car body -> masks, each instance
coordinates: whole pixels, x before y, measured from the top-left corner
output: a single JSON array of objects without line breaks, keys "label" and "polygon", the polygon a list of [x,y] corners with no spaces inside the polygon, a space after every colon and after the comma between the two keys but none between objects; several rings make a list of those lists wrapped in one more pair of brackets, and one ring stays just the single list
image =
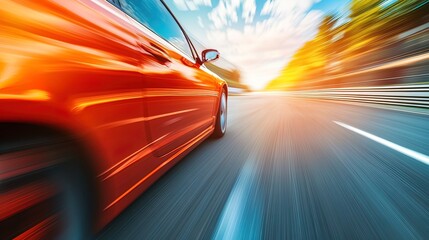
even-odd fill
[{"label": "car body", "polygon": [[[72,0],[4,0],[0,12],[0,25],[2,30],[0,35],[0,132],[7,130],[19,139],[31,136],[33,131],[43,135],[43,130],[66,136],[82,150],[83,164],[94,182],[89,183],[96,191],[97,216],[95,229],[99,229],[108,223],[181,158],[214,132],[222,94],[227,94],[227,83],[204,66],[201,54],[196,52],[187,36],[164,2],[152,0],[142,2],[143,7],[165,7],[161,14],[171,14],[160,17],[157,11],[151,13],[149,21],[154,21],[153,26],[136,16],[130,16],[136,11],[145,14],[139,7],[138,1]],[[0,179],[12,170],[10,166],[0,162]],[[1,202],[13,208],[23,199],[18,199]],[[174,33],[162,32],[167,22]],[[13,136],[2,134],[3,143]],[[27,130],[14,131],[14,127],[23,127]],[[219,57],[213,51],[208,51],[215,58]],[[162,19],[163,23],[156,23],[156,18]],[[182,39],[176,39],[180,30]]]}]

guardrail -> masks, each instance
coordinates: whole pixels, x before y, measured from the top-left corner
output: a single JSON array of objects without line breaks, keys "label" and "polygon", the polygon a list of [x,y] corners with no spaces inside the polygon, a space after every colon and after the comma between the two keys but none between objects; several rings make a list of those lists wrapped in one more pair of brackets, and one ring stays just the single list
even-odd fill
[{"label": "guardrail", "polygon": [[369,87],[340,88],[317,90],[313,90],[298,91],[292,94],[294,95],[308,97],[331,100],[378,104],[399,106],[408,107],[413,107],[429,109],[429,85],[423,84],[425,85],[403,85],[391,86]]}]

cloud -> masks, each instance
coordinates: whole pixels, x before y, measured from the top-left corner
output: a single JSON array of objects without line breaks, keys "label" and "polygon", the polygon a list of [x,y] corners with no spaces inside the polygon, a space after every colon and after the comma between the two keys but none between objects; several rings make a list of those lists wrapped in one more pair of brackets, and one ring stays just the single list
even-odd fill
[{"label": "cloud", "polygon": [[213,11],[209,13],[209,18],[213,23],[215,28],[221,28],[227,25],[232,22],[237,22],[238,20],[236,9],[237,9],[240,3],[240,1],[234,0],[227,1],[223,0],[221,0],[218,5],[218,6],[213,9]]},{"label": "cloud", "polygon": [[[262,88],[271,80],[277,76],[293,55],[304,43],[312,38],[316,32],[323,13],[319,11],[311,10],[311,6],[320,0],[275,0],[265,2],[260,12],[260,16],[255,17],[256,9],[255,1],[239,0],[220,0],[219,4],[215,7],[209,15],[209,19],[213,22],[214,29],[206,32],[206,39],[209,39],[211,46],[218,48],[222,55],[227,59],[240,67],[245,83],[249,84],[252,88]],[[230,23],[235,23],[241,21],[243,27],[233,27]],[[241,19],[238,18],[240,6],[242,6],[242,10]]]},{"label": "cloud", "polygon": [[242,16],[245,21],[245,23],[252,23],[256,12],[256,5],[255,0],[244,0],[243,5]]},{"label": "cloud", "polygon": [[207,6],[211,7],[212,5],[211,0],[173,0],[173,1],[178,8],[179,9],[185,11],[194,11],[198,10],[199,6]]},{"label": "cloud", "polygon": [[213,23],[215,28],[222,28],[226,26],[230,26],[232,23],[236,23],[240,20],[238,17],[238,11],[241,6],[242,8],[242,12],[241,17],[245,23],[252,23],[255,16],[256,10],[256,5],[255,0],[220,0],[218,4],[209,14],[209,18]]},{"label": "cloud", "polygon": [[266,15],[270,14],[273,16],[280,16],[280,17],[291,12],[295,12],[304,11],[308,10],[314,4],[318,2],[320,2],[320,0],[286,0],[288,1],[282,0],[269,0],[267,1],[266,1],[262,9],[261,13],[262,15]]}]

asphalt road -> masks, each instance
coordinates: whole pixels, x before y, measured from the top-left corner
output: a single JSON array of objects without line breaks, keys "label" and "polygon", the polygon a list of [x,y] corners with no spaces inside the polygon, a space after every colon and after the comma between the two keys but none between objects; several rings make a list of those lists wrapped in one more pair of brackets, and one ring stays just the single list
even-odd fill
[{"label": "asphalt road", "polygon": [[301,99],[285,96],[250,95],[229,98],[228,132],[222,139],[205,141],[165,175],[98,235],[100,239],[294,239],[429,239],[429,116],[344,104]]}]

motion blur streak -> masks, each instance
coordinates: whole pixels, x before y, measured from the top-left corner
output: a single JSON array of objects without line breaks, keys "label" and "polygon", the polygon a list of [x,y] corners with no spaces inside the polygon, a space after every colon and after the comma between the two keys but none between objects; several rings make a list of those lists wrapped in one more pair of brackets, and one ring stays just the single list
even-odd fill
[{"label": "motion blur streak", "polygon": [[314,239],[425,239],[429,234],[429,165],[416,161],[397,151],[334,124],[333,121],[341,122],[384,138],[397,144],[425,155],[429,155],[429,115],[419,114],[303,98],[297,98],[284,93],[266,94],[261,93],[244,96],[229,96],[228,134],[220,141],[207,141],[198,147],[165,175],[99,234],[99,239],[215,239],[230,236],[235,239]]},{"label": "motion blur streak", "polygon": [[185,113],[192,112],[198,110],[197,108],[193,108],[195,109],[190,109],[179,111],[163,114],[153,116],[149,117],[143,117],[130,119],[114,122],[100,126],[100,128],[108,128],[121,126],[134,123],[145,121],[148,121],[170,116],[179,115]]},{"label": "motion blur streak", "polygon": [[119,101],[123,101],[135,99],[143,98],[142,92],[127,92],[123,93],[120,93],[104,95],[100,95],[95,97],[91,97],[79,98],[75,100],[75,106],[73,110],[78,112],[83,110],[88,107],[96,105],[110,103]]},{"label": "motion blur streak", "polygon": [[21,100],[41,101],[45,101],[50,99],[49,94],[43,91],[34,89],[36,90],[33,90],[27,91],[22,94],[0,94],[0,98],[6,99]]},{"label": "motion blur streak", "polygon": [[210,130],[212,129],[207,129],[207,130],[203,132],[194,138],[188,143],[179,151],[177,152],[144,177],[115,200],[104,209],[108,209],[114,205],[127,195],[138,187],[152,176],[158,172],[163,168],[169,165],[172,161],[177,160],[176,157],[178,156],[189,149],[194,144],[202,139],[203,139],[208,136],[207,135],[211,133]]},{"label": "motion blur streak", "polygon": [[104,180],[105,180],[110,177],[116,172],[118,172],[118,169],[122,169],[137,161],[142,159],[145,155],[146,156],[153,151],[150,149],[148,150],[149,147],[158,142],[167,136],[168,135],[164,135],[150,143],[151,144],[146,145],[130,155],[120,161],[99,175],[99,177],[100,177],[110,172],[110,171],[114,170],[114,172],[109,174],[108,176],[103,179]]},{"label": "motion blur streak", "polygon": [[[167,134],[154,141],[150,144],[144,147],[135,153],[134,153],[125,159],[119,162],[122,164],[118,166],[112,173],[107,176],[104,180],[111,177],[116,174],[138,161],[145,160],[151,160],[149,159],[145,159],[145,157],[149,155],[151,153],[161,145],[162,146],[169,142],[168,141],[164,142],[159,142],[167,138],[168,140],[168,134]],[[193,125],[191,125],[186,128],[177,132],[186,132],[196,127]],[[187,143],[182,145],[186,147],[185,148],[182,152],[183,152],[191,147],[192,146]],[[140,181],[134,186],[138,186],[143,181]],[[201,123],[198,123],[194,125],[201,125]],[[199,137],[196,139],[200,139]]]},{"label": "motion blur streak", "polygon": [[429,165],[429,157],[420,153],[414,151],[403,147],[391,142],[381,138],[374,135],[361,130],[348,125],[340,122],[334,121],[337,124],[343,127],[359,134],[377,142],[393,149],[397,151],[422,162]]}]

